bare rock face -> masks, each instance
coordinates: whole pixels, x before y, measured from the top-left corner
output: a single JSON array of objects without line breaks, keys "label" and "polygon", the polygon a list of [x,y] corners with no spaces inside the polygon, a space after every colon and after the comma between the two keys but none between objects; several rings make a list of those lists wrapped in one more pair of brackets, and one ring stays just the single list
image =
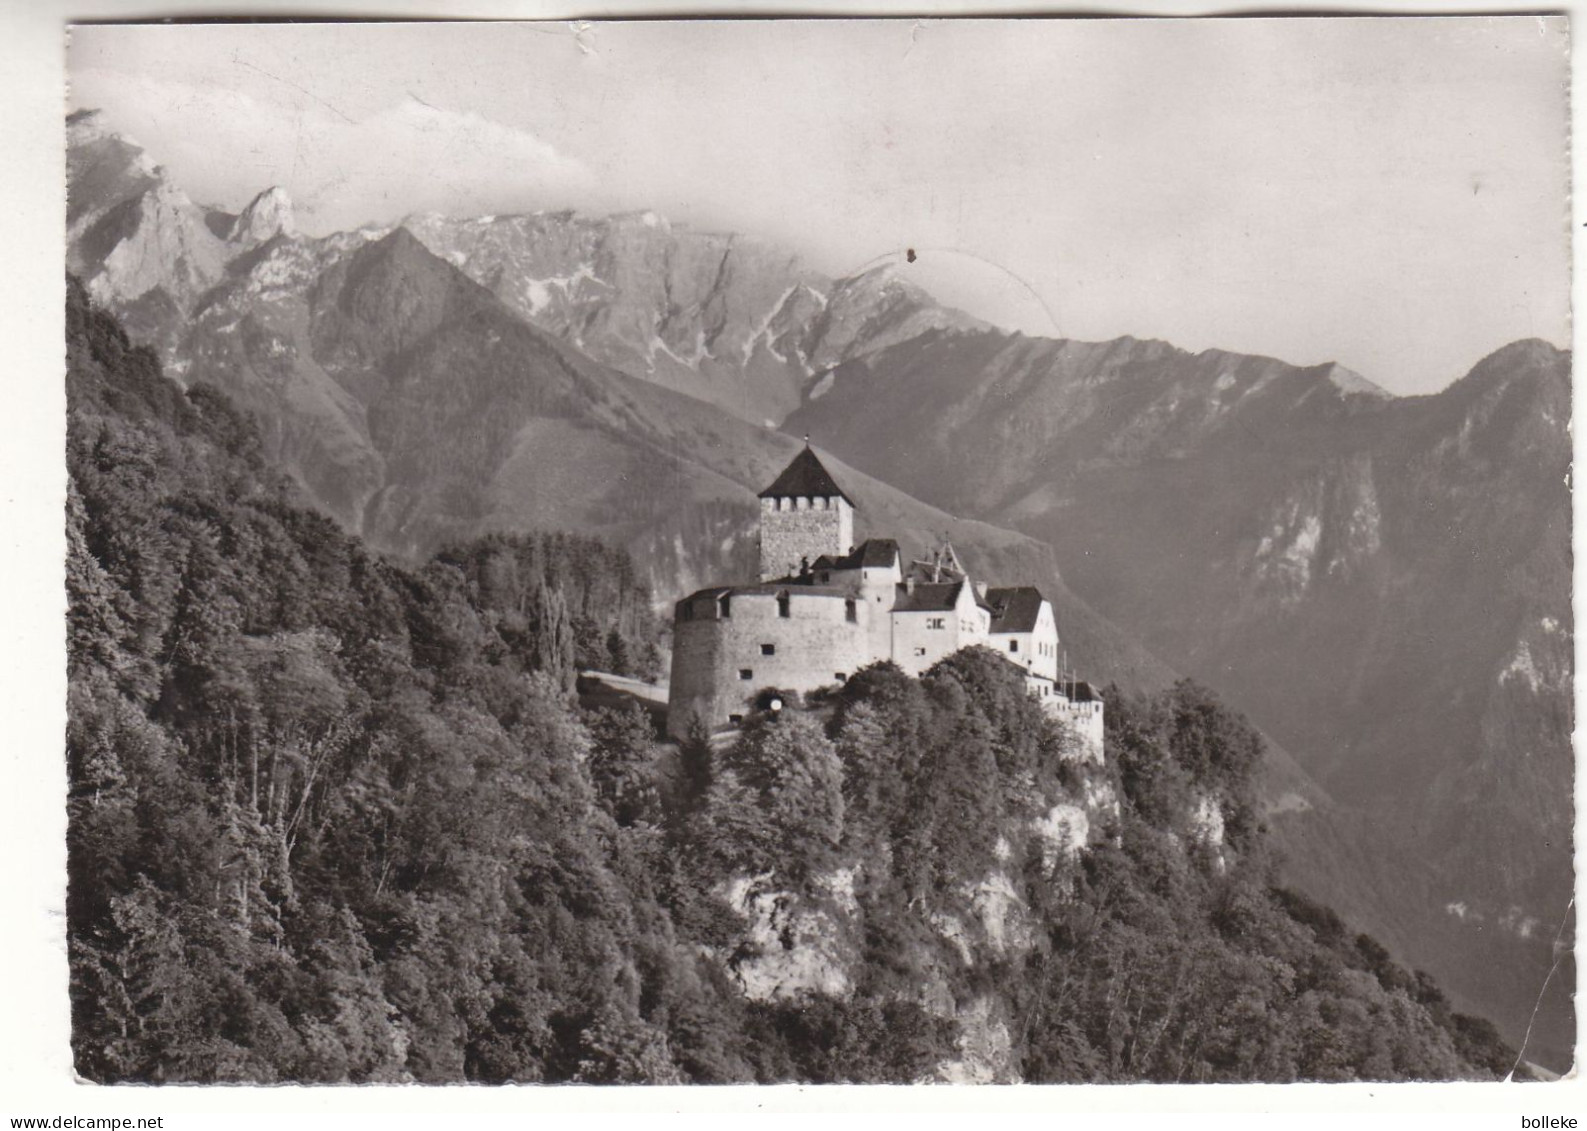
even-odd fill
[{"label": "bare rock face", "polygon": [[952,1015],[959,1031],[956,1041],[957,1057],[937,1065],[936,1082],[955,1084],[1009,1084],[1022,1082],[1014,1064],[1013,1041],[1008,1019],[1003,1016],[997,1002],[990,996],[980,996],[954,1009]]},{"label": "bare rock face", "polygon": [[966,971],[1018,970],[1044,938],[1042,912],[1029,904],[1020,862],[1042,859],[1042,879],[1056,900],[1071,899],[1085,849],[1103,841],[1102,829],[1119,814],[1111,771],[1099,766],[1086,768],[1073,786],[1060,788],[1047,798],[1031,798],[1037,817],[1005,816],[990,855],[904,907],[866,900],[862,893],[886,886],[888,872],[898,864],[889,850],[846,857],[799,884],[773,870],[734,876],[716,886],[712,896],[735,915],[739,927],[732,941],[711,952],[752,1001],[798,1004],[821,998],[846,1000],[863,990],[868,948],[878,933],[900,941],[888,959],[913,972],[893,989],[951,1027],[954,1054],[930,1067],[919,1082],[1021,1082],[1015,1034],[1019,1027],[1006,994],[995,984],[964,993]]},{"label": "bare rock face", "polygon": [[70,269],[81,274],[85,265],[78,242],[85,230],[112,208],[143,193],[162,178],[153,161],[134,143],[110,130],[99,111],[80,111],[67,118],[66,157],[68,185],[68,256]]},{"label": "bare rock face", "polygon": [[230,249],[207,228],[204,212],[169,182],[159,178],[143,191],[102,212],[82,233],[75,258],[92,267],[85,280],[94,300],[115,310],[129,306],[160,290],[181,310],[186,310],[221,277]]},{"label": "bare rock face", "polygon": [[[851,891],[848,906],[815,907],[792,892],[778,889],[771,874],[735,879],[720,894],[724,902],[748,921],[747,938],[752,952],[733,963],[733,971],[748,998],[759,1001],[795,999],[809,993],[841,998],[850,995],[852,983],[848,967],[857,955]],[[841,880],[831,876],[829,886],[838,886]]]},{"label": "bare rock face", "polygon": [[68,269],[82,278],[95,302],[119,315],[136,338],[157,348],[166,362],[176,361],[175,347],[198,300],[219,281],[236,249],[212,229],[208,210],[194,203],[136,143],[109,130],[98,112],[78,112],[67,122]]}]

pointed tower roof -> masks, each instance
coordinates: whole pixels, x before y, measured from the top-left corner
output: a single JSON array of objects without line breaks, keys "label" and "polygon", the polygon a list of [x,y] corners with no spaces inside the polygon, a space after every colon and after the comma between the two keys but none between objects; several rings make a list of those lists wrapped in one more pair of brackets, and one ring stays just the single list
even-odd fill
[{"label": "pointed tower roof", "polygon": [[806,497],[842,497],[853,507],[855,501],[844,492],[808,445],[787,466],[770,486],[758,494],[760,498]]}]

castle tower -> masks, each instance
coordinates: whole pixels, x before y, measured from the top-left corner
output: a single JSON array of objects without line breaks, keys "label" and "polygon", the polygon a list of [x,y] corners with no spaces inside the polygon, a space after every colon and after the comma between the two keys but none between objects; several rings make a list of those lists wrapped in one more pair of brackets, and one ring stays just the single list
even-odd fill
[{"label": "castle tower", "polygon": [[760,528],[760,576],[762,581],[793,576],[823,555],[837,557],[848,553],[853,545],[853,504],[807,444],[805,448],[759,496],[761,503]]}]

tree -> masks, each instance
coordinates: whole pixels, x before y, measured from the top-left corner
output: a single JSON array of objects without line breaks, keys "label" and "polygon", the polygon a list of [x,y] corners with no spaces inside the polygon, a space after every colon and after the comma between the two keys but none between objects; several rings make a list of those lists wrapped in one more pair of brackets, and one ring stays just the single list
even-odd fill
[{"label": "tree", "polygon": [[842,835],[844,816],[842,766],[833,747],[816,723],[801,713],[788,712],[783,714],[765,713],[752,716],[724,757],[724,765],[750,792],[776,838],[779,868],[794,877],[806,876],[828,864]]}]

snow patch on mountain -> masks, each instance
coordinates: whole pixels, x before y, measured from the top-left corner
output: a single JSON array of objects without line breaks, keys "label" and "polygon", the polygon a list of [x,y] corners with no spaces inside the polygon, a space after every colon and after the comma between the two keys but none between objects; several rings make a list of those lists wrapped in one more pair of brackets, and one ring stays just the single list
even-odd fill
[{"label": "snow patch on mountain", "polygon": [[757,343],[763,339],[769,352],[782,363],[787,359],[778,353],[771,339],[769,331],[773,322],[784,310],[788,302],[803,284],[796,283],[789,286],[770,307],[764,317],[751,331],[744,344],[742,352],[742,362],[748,365]]}]

